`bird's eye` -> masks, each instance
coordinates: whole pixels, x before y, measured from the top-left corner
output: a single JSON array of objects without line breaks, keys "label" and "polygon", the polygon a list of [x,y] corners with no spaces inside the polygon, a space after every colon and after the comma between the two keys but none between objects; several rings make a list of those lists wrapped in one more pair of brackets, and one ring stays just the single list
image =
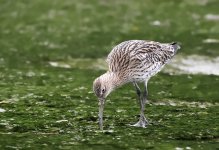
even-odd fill
[{"label": "bird's eye", "polygon": [[105,89],[106,88],[102,89],[102,93],[105,93]]}]

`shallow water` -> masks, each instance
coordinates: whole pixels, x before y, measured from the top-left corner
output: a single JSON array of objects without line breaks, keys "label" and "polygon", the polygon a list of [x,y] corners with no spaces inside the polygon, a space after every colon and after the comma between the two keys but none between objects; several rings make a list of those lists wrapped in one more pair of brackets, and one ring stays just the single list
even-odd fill
[{"label": "shallow water", "polygon": [[[176,55],[171,61],[162,71],[166,73],[173,74],[196,74],[215,75],[219,76],[219,57],[212,58],[212,57],[197,55],[189,55],[185,56],[181,55]],[[70,59],[64,62],[49,62],[49,63],[52,67],[69,68],[91,69],[102,70],[107,70],[108,68],[105,58],[101,59],[79,58],[73,58],[75,59]]]},{"label": "shallow water", "polygon": [[169,67],[165,70],[164,71],[166,72],[176,74],[197,74],[214,75],[219,75],[219,57],[211,58],[213,57],[195,55],[191,55],[183,56],[177,55],[171,62],[167,67]]},{"label": "shallow water", "polygon": [[[45,0],[31,1],[24,0],[16,1],[8,0],[1,3],[0,8],[0,133],[0,149],[168,149],[183,150],[190,149],[219,149],[219,130],[218,126],[219,120],[219,97],[218,93],[219,81],[218,71],[219,43],[218,8],[219,2],[215,0],[189,0],[181,1],[169,0],[165,1],[159,0],[152,1],[146,0],[134,1],[130,0],[124,1],[120,0],[112,1],[95,0],[91,1],[53,0]],[[138,121],[139,111],[135,92],[131,84],[125,85],[114,92],[107,98],[104,114],[104,132],[100,131],[98,127],[98,102],[92,91],[92,81],[107,70],[107,65],[104,60],[112,47],[122,41],[131,39],[143,39],[164,42],[178,41],[182,48],[171,62],[157,75],[149,80],[149,95],[145,113],[150,123],[146,129],[130,127],[130,125]]]}]

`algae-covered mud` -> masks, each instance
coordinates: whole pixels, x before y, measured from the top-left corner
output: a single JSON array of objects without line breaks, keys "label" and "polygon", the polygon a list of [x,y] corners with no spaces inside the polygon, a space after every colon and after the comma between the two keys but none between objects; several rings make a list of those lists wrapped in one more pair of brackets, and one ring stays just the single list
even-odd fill
[{"label": "algae-covered mud", "polygon": [[[189,0],[181,1],[169,0],[165,1],[159,0],[152,1],[146,0],[135,1],[129,0],[104,1],[100,0],[86,1],[77,1],[67,0],[63,1],[53,0],[42,0],[34,1],[22,0],[18,1],[2,0],[0,7],[0,133],[0,149],[141,149],[173,149],[177,150],[204,149],[219,149],[219,74],[218,70],[219,62],[219,13],[217,0]],[[128,126],[138,120],[139,109],[137,104],[135,91],[130,83],[113,92],[107,99],[104,114],[104,131],[100,131],[98,127],[98,102],[92,91],[92,83],[95,78],[106,71],[107,65],[104,60],[113,46],[122,41],[132,39],[144,39],[165,42],[179,41],[182,48],[174,59],[157,75],[150,80],[148,85],[149,95],[145,113],[150,123],[146,129]]]}]

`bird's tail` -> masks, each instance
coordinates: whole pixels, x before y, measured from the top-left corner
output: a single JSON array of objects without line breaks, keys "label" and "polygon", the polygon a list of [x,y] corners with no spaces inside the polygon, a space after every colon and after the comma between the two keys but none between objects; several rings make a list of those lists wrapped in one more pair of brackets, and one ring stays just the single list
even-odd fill
[{"label": "bird's tail", "polygon": [[173,48],[175,53],[181,48],[179,44],[177,42],[173,42],[169,44],[172,45]]}]

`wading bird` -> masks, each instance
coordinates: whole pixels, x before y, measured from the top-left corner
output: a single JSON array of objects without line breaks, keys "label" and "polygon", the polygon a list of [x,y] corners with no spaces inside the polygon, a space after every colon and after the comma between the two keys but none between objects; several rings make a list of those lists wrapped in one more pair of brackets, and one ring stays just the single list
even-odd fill
[{"label": "wading bird", "polygon": [[[153,41],[137,40],[128,40],[130,41],[125,41],[121,43],[114,47],[110,53],[107,58],[107,62],[109,67],[108,71],[99,77],[94,80],[93,85],[93,90],[95,94],[99,100],[99,126],[102,131],[103,129],[103,111],[104,107],[105,99],[114,89],[127,83],[132,82],[136,90],[139,99],[140,109],[140,116],[139,121],[135,124],[133,126],[141,127],[145,128],[148,122],[144,114],[145,104],[148,96],[147,85],[149,79],[160,71],[165,64],[175,55],[177,51],[180,47],[176,42],[170,43],[161,43]],[[143,93],[137,84],[144,82],[144,88]]]}]

